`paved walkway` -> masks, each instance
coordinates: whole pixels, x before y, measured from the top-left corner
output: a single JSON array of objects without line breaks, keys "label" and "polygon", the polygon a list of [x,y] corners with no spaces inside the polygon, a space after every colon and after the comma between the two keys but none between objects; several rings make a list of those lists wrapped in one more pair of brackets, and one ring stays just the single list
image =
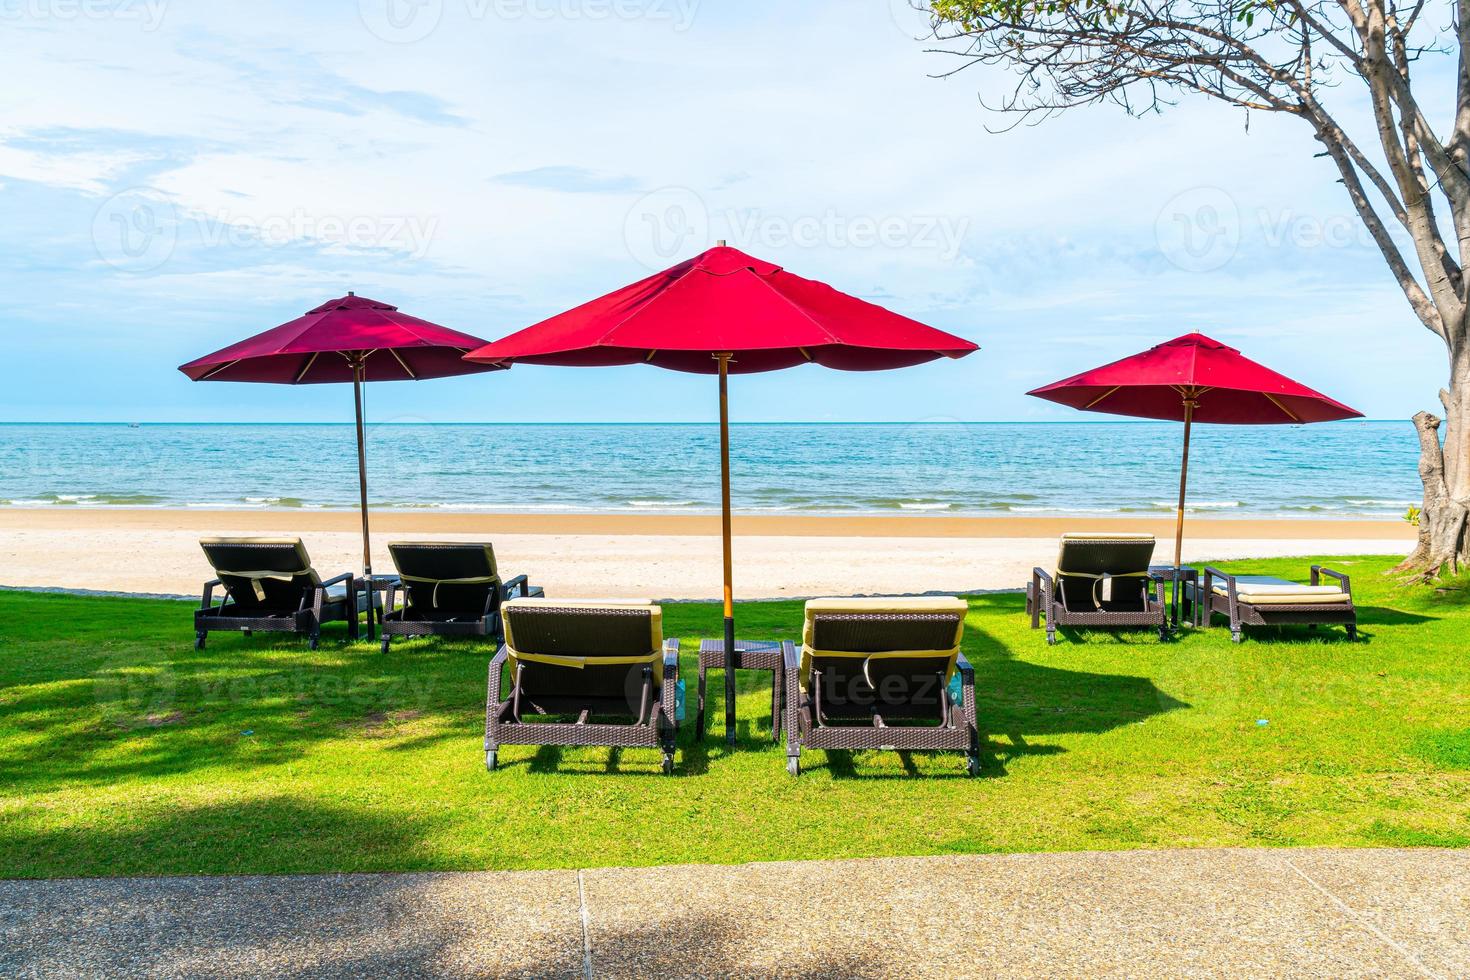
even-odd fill
[{"label": "paved walkway", "polygon": [[1396,850],[1215,850],[979,856],[542,872],[85,880],[0,882],[0,975],[30,977],[594,977],[1169,976],[1470,976],[1470,851]]}]

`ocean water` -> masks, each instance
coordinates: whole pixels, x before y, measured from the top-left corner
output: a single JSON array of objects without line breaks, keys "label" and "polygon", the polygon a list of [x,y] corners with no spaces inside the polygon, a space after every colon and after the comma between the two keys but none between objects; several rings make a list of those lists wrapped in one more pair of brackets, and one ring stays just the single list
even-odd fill
[{"label": "ocean water", "polygon": [[[1177,491],[1181,428],[1142,421],[1055,424],[745,424],[732,427],[733,501],[738,512],[754,514],[1018,515],[1158,515],[1172,512]],[[517,512],[700,513],[718,509],[718,429],[711,424],[383,425],[368,430],[371,499],[378,508]],[[346,508],[357,505],[354,429],[349,425],[50,425],[0,424],[0,507]],[[1350,422],[1304,427],[1196,427],[1191,468],[1191,509],[1197,516],[1248,517],[1396,518],[1418,498],[1416,438],[1409,422]]]}]

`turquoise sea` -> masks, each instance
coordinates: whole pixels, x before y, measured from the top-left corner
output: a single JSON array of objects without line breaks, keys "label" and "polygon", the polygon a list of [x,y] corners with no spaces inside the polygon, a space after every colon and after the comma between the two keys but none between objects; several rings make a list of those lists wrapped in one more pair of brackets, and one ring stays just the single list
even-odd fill
[{"label": "turquoise sea", "polygon": [[[745,424],[732,427],[733,502],[740,513],[768,514],[1059,515],[1151,515],[1171,512],[1177,488],[1181,427],[1144,421],[1056,424]],[[378,425],[369,431],[369,470],[374,506],[392,509],[637,513],[706,513],[718,507],[718,430],[702,424]],[[0,507],[342,508],[356,506],[354,431],[350,425],[0,424]],[[1348,422],[1306,427],[1198,427],[1191,471],[1192,509],[1199,516],[1395,518],[1418,498],[1415,434],[1409,422]]]}]

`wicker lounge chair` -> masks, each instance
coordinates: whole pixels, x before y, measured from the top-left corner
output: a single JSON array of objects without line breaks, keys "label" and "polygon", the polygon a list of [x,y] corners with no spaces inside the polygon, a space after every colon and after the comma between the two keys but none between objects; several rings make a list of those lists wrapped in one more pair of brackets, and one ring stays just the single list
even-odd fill
[{"label": "wicker lounge chair", "polygon": [[[1232,575],[1207,566],[1199,590],[1204,596],[1196,613],[1202,618],[1202,625],[1208,627],[1216,614],[1224,616],[1229,620],[1233,643],[1243,642],[1244,626],[1302,625],[1344,625],[1350,641],[1357,636],[1357,621],[1349,576],[1328,568],[1314,565],[1310,568],[1310,584],[1306,585],[1268,576]],[[1320,581],[1324,576],[1333,580],[1334,584],[1325,585]],[[1191,597],[1199,602],[1199,594]]]},{"label": "wicker lounge chair", "polygon": [[1036,567],[1026,591],[1026,607],[1033,630],[1041,627],[1044,618],[1048,644],[1055,644],[1057,628],[1064,626],[1095,628],[1155,628],[1163,639],[1169,634],[1163,581],[1149,571],[1155,544],[1152,534],[1069,533],[1061,537],[1057,564],[1053,573]]},{"label": "wicker lounge chair", "polygon": [[[787,767],[792,776],[799,775],[801,749],[953,750],[966,753],[968,774],[979,773],[979,743],[972,667],[959,649],[967,607],[962,599],[946,597],[911,598],[816,599],[806,603],[802,645],[784,643]],[[948,683],[957,672],[960,678],[960,697],[952,697]]]},{"label": "wicker lounge chair", "polygon": [[[355,575],[348,573],[323,581],[315,570],[300,538],[203,538],[200,545],[218,577],[204,584],[201,605],[195,614],[196,649],[204,649],[208,633],[217,631],[290,633],[308,636],[313,651],[319,646],[321,627],[324,623],[346,621],[350,637],[357,638],[360,605]],[[214,601],[214,589],[224,589],[218,606]]]},{"label": "wicker lounge chair", "polygon": [[[516,597],[544,596],[544,589],[531,587],[525,574],[502,583],[491,543],[429,542],[395,542],[387,545],[398,572],[397,580],[386,581],[386,598],[381,625],[382,632],[381,651],[386,654],[394,637],[437,636],[502,638],[501,608],[503,601]],[[402,608],[396,607],[399,595],[404,599]]]},{"label": "wicker lounge chair", "polygon": [[[503,604],[504,644],[489,665],[485,747],[486,769],[494,771],[501,744],[533,745],[660,748],[664,773],[673,773],[675,748],[679,641],[662,638],[662,608],[647,601],[516,599]],[[510,694],[502,699],[502,668],[509,666]]]}]

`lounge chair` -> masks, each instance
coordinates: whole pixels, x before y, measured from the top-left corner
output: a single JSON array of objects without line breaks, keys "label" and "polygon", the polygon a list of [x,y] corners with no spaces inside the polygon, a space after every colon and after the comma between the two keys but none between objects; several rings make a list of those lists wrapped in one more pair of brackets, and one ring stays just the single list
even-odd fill
[{"label": "lounge chair", "polygon": [[[961,599],[949,597],[818,599],[806,603],[802,644],[784,643],[787,767],[792,776],[799,774],[802,749],[954,750],[966,752],[968,774],[977,776],[980,766],[973,669],[959,649],[968,605]],[[952,695],[949,682],[957,672],[960,680],[959,697]]]},{"label": "lounge chair", "polygon": [[[662,638],[662,608],[647,601],[514,599],[503,604],[504,644],[489,665],[485,747],[486,769],[494,771],[500,745],[528,745],[634,747],[661,748],[663,773],[673,773],[675,749],[679,640]],[[510,695],[502,699],[502,669],[509,665]]]},{"label": "lounge chair", "polygon": [[[282,632],[308,636],[310,649],[317,650],[323,623],[347,621],[349,634],[355,640],[359,634],[358,619],[360,608],[356,579],[351,572],[323,581],[315,570],[300,538],[212,538],[201,539],[201,546],[217,577],[204,584],[201,605],[195,614],[196,649],[204,649],[208,633],[219,631],[241,632],[248,636],[255,632]],[[214,589],[224,589],[218,606],[214,602]]]},{"label": "lounge chair", "polygon": [[[501,608],[503,601],[516,597],[544,596],[544,589],[531,587],[525,574],[502,583],[491,543],[429,542],[395,542],[387,545],[397,570],[397,580],[387,579],[382,628],[381,652],[388,653],[394,637],[437,636],[502,638]],[[398,596],[403,598],[402,608],[397,607]]]},{"label": "lounge chair", "polygon": [[[1197,611],[1203,626],[1208,627],[1216,614],[1224,616],[1229,620],[1233,643],[1242,643],[1245,626],[1301,625],[1344,625],[1349,641],[1357,638],[1357,621],[1349,576],[1326,567],[1313,565],[1310,570],[1310,585],[1305,585],[1270,576],[1232,575],[1207,566],[1199,591],[1203,593],[1203,600]],[[1324,576],[1333,580],[1334,584],[1325,585],[1320,581]]]},{"label": "lounge chair", "polygon": [[1056,567],[1051,573],[1037,566],[1026,589],[1026,607],[1033,630],[1041,627],[1044,618],[1048,644],[1055,644],[1057,628],[1064,626],[1092,628],[1155,628],[1162,639],[1168,636],[1167,608],[1163,581],[1149,571],[1156,540],[1152,535],[1119,533],[1069,533],[1062,535]]}]

